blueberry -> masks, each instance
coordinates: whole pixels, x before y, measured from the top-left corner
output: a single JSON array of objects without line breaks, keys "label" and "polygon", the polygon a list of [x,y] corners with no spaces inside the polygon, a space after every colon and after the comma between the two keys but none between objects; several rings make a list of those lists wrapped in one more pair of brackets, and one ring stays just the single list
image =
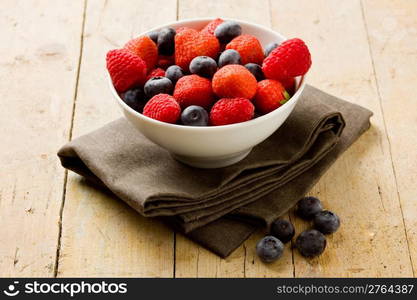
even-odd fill
[{"label": "blueberry", "polygon": [[224,51],[220,54],[220,56],[218,60],[218,64],[220,68],[226,65],[231,64],[240,64],[241,62],[241,57],[238,51],[237,51],[233,49],[229,49]]},{"label": "blueberry", "polygon": [[256,248],[256,252],[257,254],[263,262],[268,262],[266,263],[272,262],[276,260],[282,256],[284,248],[284,244],[278,239],[272,236],[266,236],[257,243]]},{"label": "blueberry", "polygon": [[169,78],[174,85],[181,77],[185,76],[185,74],[184,70],[180,67],[176,65],[172,65],[167,68],[165,73],[165,77]]},{"label": "blueberry", "polygon": [[158,34],[157,43],[159,54],[168,56],[174,54],[175,44],[175,37],[176,31],[172,28],[167,27],[161,30]]},{"label": "blueberry", "polygon": [[326,239],[324,235],[320,232],[314,229],[310,229],[303,232],[297,237],[296,242],[296,247],[302,256],[309,257],[313,257],[318,256],[323,253],[326,247]]},{"label": "blueberry", "polygon": [[207,111],[203,108],[199,106],[193,105],[190,106],[186,108],[185,108],[181,115],[181,120],[182,124],[190,126],[208,126],[208,115]]},{"label": "blueberry", "polygon": [[146,103],[142,89],[138,88],[134,88],[125,92],[122,96],[123,101],[129,106],[133,109],[139,112],[142,112],[143,108]]},{"label": "blueberry", "polygon": [[320,212],[319,212],[314,216],[313,223],[315,228],[324,234],[330,234],[336,232],[337,230],[340,226],[340,220],[338,216],[332,212],[330,211],[325,210]]},{"label": "blueberry", "polygon": [[313,218],[315,214],[323,210],[321,203],[319,199],[314,197],[305,197],[298,201],[297,206],[296,213],[302,218],[308,220]]},{"label": "blueberry", "polygon": [[168,78],[160,76],[158,76],[150,79],[145,83],[144,87],[144,91],[147,98],[149,99],[158,94],[163,93],[167,94],[171,94],[173,90],[173,86],[172,82]]},{"label": "blueberry", "polygon": [[253,63],[249,63],[244,66],[254,75],[258,82],[262,80],[266,78],[265,77],[263,73],[262,68],[260,65]]},{"label": "blueberry", "polygon": [[292,223],[287,220],[283,219],[276,219],[271,225],[271,235],[277,238],[284,243],[286,243],[290,241],[293,237],[295,233],[294,227]]},{"label": "blueberry", "polygon": [[190,64],[189,68],[191,73],[199,75],[203,77],[210,78],[212,77],[217,70],[217,64],[215,60],[210,57],[206,56],[196,56],[190,63]]},{"label": "blueberry", "polygon": [[264,54],[266,58],[272,51],[273,50],[278,47],[279,44],[277,43],[270,43],[267,45],[266,46],[264,50]]},{"label": "blueberry", "polygon": [[216,27],[214,34],[220,42],[225,44],[229,42],[234,38],[238,36],[242,33],[242,29],[240,25],[237,22],[233,21],[225,21]]},{"label": "blueberry", "polygon": [[148,33],[149,38],[151,38],[155,43],[156,45],[157,43],[159,33],[157,31],[153,31]]}]

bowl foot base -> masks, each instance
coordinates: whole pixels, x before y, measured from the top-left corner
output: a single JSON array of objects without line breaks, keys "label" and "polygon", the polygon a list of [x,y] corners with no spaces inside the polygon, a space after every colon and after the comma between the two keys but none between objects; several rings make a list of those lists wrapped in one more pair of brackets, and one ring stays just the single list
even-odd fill
[{"label": "bowl foot base", "polygon": [[184,156],[172,153],[171,152],[172,157],[181,162],[194,167],[201,168],[219,168],[229,166],[238,162],[245,158],[251,151],[253,149],[249,149],[241,152],[225,156],[211,157],[200,157]]}]

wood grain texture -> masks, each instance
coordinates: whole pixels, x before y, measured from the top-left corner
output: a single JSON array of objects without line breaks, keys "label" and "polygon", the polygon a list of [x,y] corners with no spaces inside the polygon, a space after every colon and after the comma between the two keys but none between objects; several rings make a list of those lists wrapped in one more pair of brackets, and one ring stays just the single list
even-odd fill
[{"label": "wood grain texture", "polygon": [[[173,233],[158,221],[143,218],[125,205],[115,200],[115,197],[98,191],[81,180],[79,176],[69,173],[63,218],[63,225],[59,264],[58,276],[74,276],[171,277],[173,273]],[[113,99],[108,86],[105,67],[105,54],[109,49],[121,47],[129,39],[154,26],[176,19],[176,1],[139,1],[135,0],[127,1],[110,1],[89,0],[86,9],[83,51],[74,122],[73,136],[77,137],[121,116],[119,109]]]},{"label": "wood grain texture", "polygon": [[1,178],[0,183],[0,239],[2,243],[0,250],[0,277],[8,277],[53,276],[59,231],[59,219],[65,172],[60,166],[56,156],[57,148],[68,140],[78,61],[83,8],[82,1],[56,1],[20,1],[8,0],[1,2],[0,19],[0,34],[2,41],[0,48],[0,99],[2,106],[0,110],[0,133],[2,144],[0,151]]},{"label": "wood grain texture", "polygon": [[402,205],[404,221],[406,228],[411,260],[413,264],[414,277],[417,273],[417,145],[417,108],[415,90],[417,82],[417,2],[404,0],[400,1],[385,1],[363,1],[363,10],[368,32],[369,40],[378,86],[379,95],[383,110],[390,146],[391,157],[397,181],[398,194]]},{"label": "wood grain texture", "polygon": [[[341,229],[334,235],[328,237],[328,246],[324,254],[317,259],[307,260],[294,251],[295,273],[296,277],[333,276],[351,277],[376,276],[412,276],[412,272],[399,199],[391,161],[389,145],[378,95],[361,7],[360,1],[302,1],[272,1],[273,28],[289,37],[302,37],[310,47],[313,58],[313,66],[307,81],[317,87],[348,100],[366,107],[374,112],[371,129],[363,136],[335,163],[313,190],[312,194],[320,197],[324,203],[325,208],[335,211],[342,219]],[[295,216],[297,232],[311,225],[299,221]]]}]

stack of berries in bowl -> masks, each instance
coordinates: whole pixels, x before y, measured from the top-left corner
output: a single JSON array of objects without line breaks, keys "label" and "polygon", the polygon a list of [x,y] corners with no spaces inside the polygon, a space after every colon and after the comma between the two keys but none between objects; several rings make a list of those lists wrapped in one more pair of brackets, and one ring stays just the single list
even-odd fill
[{"label": "stack of berries in bowl", "polygon": [[190,126],[218,126],[244,122],[273,111],[288,101],[295,90],[295,77],[303,75],[308,71],[311,65],[311,57],[308,49],[302,40],[295,38],[279,43],[270,43],[264,49],[256,36],[242,33],[242,28],[237,22],[215,19],[200,30],[184,27],[174,29],[169,27],[131,40],[121,49],[112,50],[107,53],[107,68],[115,88],[125,103],[133,109],[147,117],[168,123]]}]

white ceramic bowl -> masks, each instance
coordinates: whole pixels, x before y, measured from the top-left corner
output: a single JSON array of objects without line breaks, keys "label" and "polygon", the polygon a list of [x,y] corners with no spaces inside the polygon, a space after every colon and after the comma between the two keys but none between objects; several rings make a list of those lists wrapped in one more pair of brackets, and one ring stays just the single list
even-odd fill
[{"label": "white ceramic bowl", "polygon": [[[252,148],[266,139],[281,126],[292,111],[300,97],[305,85],[303,76],[296,79],[296,93],[283,105],[277,109],[267,114],[249,121],[230,125],[201,127],[186,126],[166,123],[149,118],[135,111],[126,105],[115,90],[109,76],[110,88],[114,97],[120,106],[125,116],[133,126],[151,141],[169,151],[175,159],[192,166],[202,168],[217,168],[231,165],[245,158],[250,152]],[[283,36],[265,27],[240,20],[236,20],[242,27],[242,33],[256,36],[264,47],[271,42],[279,42],[285,40]],[[203,28],[212,18],[183,20],[163,25],[144,33],[168,27],[178,28],[184,26],[199,29]]]}]

